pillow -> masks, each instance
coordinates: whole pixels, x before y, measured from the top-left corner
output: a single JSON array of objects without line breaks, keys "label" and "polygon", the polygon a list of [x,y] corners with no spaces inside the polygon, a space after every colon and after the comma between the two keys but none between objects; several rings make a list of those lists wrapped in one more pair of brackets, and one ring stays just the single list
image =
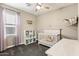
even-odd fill
[{"label": "pillow", "polygon": [[46,40],[50,42],[52,42],[54,38],[53,36],[49,35],[48,34],[48,38]]}]

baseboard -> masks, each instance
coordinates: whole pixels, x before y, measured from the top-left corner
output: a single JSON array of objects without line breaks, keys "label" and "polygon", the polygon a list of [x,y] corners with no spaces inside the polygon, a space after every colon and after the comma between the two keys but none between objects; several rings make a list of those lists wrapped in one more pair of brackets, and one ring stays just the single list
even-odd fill
[{"label": "baseboard", "polygon": [[21,44],[25,44],[23,43],[19,43],[19,45]]},{"label": "baseboard", "polygon": [[[16,46],[17,45],[12,45],[7,47],[3,50],[5,50],[12,47]],[[19,45],[25,44],[23,43],[19,43]]]},{"label": "baseboard", "polygon": [[[17,45],[12,45],[10,46],[9,46],[5,48],[0,50],[0,52],[1,52],[12,47],[15,47]],[[23,43],[19,43],[19,45],[24,45],[22,44],[26,45]]]},{"label": "baseboard", "polygon": [[8,46],[6,49],[16,46],[14,45],[10,45],[12,46]]}]

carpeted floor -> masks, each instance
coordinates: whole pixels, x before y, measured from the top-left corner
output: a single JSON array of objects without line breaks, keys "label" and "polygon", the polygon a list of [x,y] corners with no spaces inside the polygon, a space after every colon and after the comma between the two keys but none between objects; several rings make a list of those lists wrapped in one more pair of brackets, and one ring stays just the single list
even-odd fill
[{"label": "carpeted floor", "polygon": [[31,43],[33,44],[25,45],[21,45],[14,47],[8,49],[0,53],[0,56],[46,56],[45,51],[49,48],[47,47],[42,45],[38,45],[38,43]]}]

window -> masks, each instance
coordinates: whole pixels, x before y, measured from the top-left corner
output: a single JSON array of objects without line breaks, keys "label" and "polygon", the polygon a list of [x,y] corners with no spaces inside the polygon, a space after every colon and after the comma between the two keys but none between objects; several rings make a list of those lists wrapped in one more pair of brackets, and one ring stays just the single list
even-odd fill
[{"label": "window", "polygon": [[6,34],[15,34],[15,27],[6,27]]},{"label": "window", "polygon": [[9,10],[4,10],[4,29],[5,31],[4,32],[6,36],[9,35],[16,35],[17,33],[17,13],[13,11]]}]

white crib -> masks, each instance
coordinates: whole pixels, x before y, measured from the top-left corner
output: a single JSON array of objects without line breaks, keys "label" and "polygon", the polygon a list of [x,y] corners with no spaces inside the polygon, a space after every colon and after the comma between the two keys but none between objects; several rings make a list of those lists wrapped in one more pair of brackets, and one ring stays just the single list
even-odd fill
[{"label": "white crib", "polygon": [[[60,40],[60,29],[55,29],[53,30],[42,30],[42,31],[38,33],[38,44],[41,44],[46,46],[51,47],[58,41]],[[51,37],[52,41],[49,41]],[[49,38],[48,39],[48,37],[49,37]]]}]

